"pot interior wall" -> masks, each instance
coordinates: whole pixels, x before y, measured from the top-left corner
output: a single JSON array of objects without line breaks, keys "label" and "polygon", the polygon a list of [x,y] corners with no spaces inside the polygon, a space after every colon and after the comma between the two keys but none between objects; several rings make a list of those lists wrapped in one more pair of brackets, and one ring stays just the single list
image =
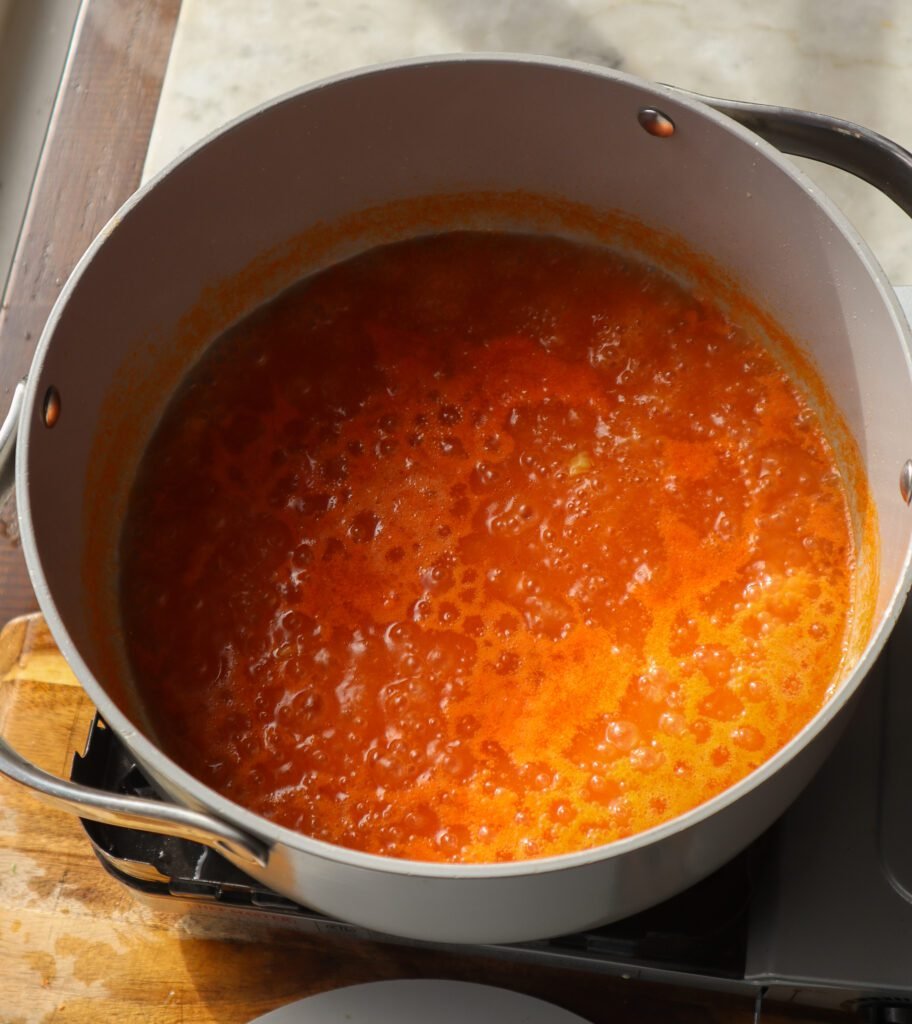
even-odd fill
[{"label": "pot interior wall", "polygon": [[[857,249],[811,197],[812,189],[767,158],[746,135],[723,120],[611,72],[529,60],[485,58],[414,64],[362,74],[295,95],[232,127],[174,168],[116,221],[82,267],[52,323],[27,432],[28,497],[44,576],[67,631],[88,667],[122,706],[113,587],[118,527],[134,463],[174,384],[206,343],[232,321],[312,270],[377,241],[467,224],[594,235],[654,258],[676,273],[723,289],[737,282],[808,351],[862,453],[879,513],[880,577],[869,547],[868,567],[879,617],[898,584],[909,547],[910,519],[897,491],[900,466],[912,453],[910,368],[897,315]],[[637,111],[656,105],[671,115],[678,129],[670,139],[652,138],[638,124]],[[53,431],[40,424],[40,397],[52,383],[62,391],[62,416]],[[415,201],[415,197],[497,192],[497,201]],[[624,214],[587,218],[580,208]],[[687,246],[708,258],[695,264]],[[661,233],[632,229],[631,220]]]}]

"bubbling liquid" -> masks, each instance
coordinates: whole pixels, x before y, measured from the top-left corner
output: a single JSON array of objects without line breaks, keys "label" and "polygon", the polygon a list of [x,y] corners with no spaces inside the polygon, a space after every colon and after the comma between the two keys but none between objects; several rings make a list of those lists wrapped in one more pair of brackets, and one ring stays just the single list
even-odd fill
[{"label": "bubbling liquid", "polygon": [[142,461],[122,540],[121,604],[131,668],[164,749],[190,772],[242,806],[319,839],[378,854],[450,862],[508,861],[582,850],[648,829],[711,798],[762,764],[820,710],[844,653],[855,561],[845,486],[819,421],[761,342],[658,272],[600,248],[547,237],[455,232],[376,249],[305,281],[222,337],[207,353],[170,405]]}]

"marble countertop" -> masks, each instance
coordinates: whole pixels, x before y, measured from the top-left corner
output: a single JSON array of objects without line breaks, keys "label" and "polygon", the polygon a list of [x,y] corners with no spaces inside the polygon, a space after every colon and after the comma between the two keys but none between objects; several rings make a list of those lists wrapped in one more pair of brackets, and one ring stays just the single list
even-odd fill
[{"label": "marble countertop", "polygon": [[[886,0],[682,0],[258,0],[184,0],[147,158],[145,176],[150,176],[202,136],[256,104],[313,80],[360,66],[405,57],[476,50],[541,53],[588,61],[709,94],[823,111],[861,123],[912,149],[912,122],[907,97],[912,95],[912,4]],[[802,167],[831,195],[865,237],[894,283],[912,285],[912,224],[888,199],[843,172],[802,161]]]}]

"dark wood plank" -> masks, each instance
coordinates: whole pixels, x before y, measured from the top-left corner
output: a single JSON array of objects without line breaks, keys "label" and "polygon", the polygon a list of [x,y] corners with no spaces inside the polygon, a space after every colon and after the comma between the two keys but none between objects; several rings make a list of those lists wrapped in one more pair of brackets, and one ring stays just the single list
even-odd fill
[{"label": "dark wood plank", "polygon": [[[15,383],[27,372],[38,337],[62,285],[88,244],[119,206],[138,186],[181,0],[84,0],[54,109],[0,313],[0,409],[5,413]],[[14,508],[0,508],[0,623],[37,607],[22,555],[15,541]]]}]

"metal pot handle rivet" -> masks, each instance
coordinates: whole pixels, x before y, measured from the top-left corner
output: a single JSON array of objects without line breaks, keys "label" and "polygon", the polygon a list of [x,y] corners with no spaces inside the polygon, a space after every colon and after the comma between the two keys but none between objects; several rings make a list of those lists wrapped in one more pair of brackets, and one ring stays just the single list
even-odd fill
[{"label": "metal pot handle rivet", "polygon": [[663,138],[671,137],[676,132],[676,127],[672,119],[664,113],[654,108],[642,108],[637,115],[639,123],[647,133],[656,137]]},{"label": "metal pot handle rivet", "polygon": [[43,412],[43,422],[47,428],[53,428],[59,420],[61,409],[61,397],[59,391],[55,386],[51,385],[47,389],[45,393],[42,410]]},{"label": "metal pot handle rivet", "polygon": [[900,491],[903,499],[907,505],[912,504],[912,459],[907,459],[901,470],[900,479]]}]

